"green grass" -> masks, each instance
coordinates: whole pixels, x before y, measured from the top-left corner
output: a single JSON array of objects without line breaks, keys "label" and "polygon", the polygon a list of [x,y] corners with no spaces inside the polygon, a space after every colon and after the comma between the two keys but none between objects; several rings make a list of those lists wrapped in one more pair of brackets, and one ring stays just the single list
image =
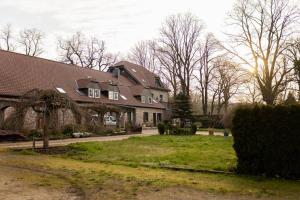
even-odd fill
[{"label": "green grass", "polygon": [[[227,171],[236,164],[236,157],[232,147],[232,138],[216,136],[211,137],[207,136],[153,136],[140,138],[138,137],[122,141],[102,142],[81,143],[69,145],[70,151],[60,156],[46,155],[21,151],[0,151],[0,164],[6,165],[21,166],[25,168],[41,170],[68,177],[71,184],[79,184],[89,194],[105,193],[109,195],[118,195],[108,199],[134,199],[136,193],[141,193],[158,189],[163,191],[166,188],[172,187],[183,188],[194,188],[200,191],[212,192],[218,195],[230,195],[239,195],[234,199],[252,199],[252,197],[256,197],[264,199],[299,199],[300,195],[300,182],[280,179],[271,179],[263,177],[247,176],[242,176],[235,174],[217,174],[180,171],[176,171],[165,169],[144,167],[148,164],[159,166],[165,163],[174,166],[182,166],[197,169],[215,169]],[[58,185],[54,182],[50,181],[50,185]]]},{"label": "green grass", "polygon": [[133,166],[152,166],[157,167],[162,166],[187,168],[199,170],[215,170],[230,171],[236,164],[236,157],[233,149],[232,148],[232,138],[199,136],[152,136],[150,137],[135,137],[123,141],[101,142],[80,143],[69,145],[70,151],[64,155],[64,156],[74,159],[91,162],[103,162],[122,165]]}]

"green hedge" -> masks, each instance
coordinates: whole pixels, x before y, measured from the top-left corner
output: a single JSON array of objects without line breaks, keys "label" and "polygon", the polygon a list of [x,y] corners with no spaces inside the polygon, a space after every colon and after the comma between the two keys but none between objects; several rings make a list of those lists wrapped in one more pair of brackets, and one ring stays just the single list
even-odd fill
[{"label": "green hedge", "polygon": [[244,174],[263,175],[274,177],[280,177],[292,179],[300,179],[300,105],[286,106],[281,105],[272,107],[268,106],[242,107],[237,109],[233,121],[232,133],[234,138],[234,148],[238,158],[237,171]]}]

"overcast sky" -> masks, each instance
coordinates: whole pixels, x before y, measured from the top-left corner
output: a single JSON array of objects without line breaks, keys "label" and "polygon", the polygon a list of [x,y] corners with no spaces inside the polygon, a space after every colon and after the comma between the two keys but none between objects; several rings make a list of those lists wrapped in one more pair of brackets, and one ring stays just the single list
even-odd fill
[{"label": "overcast sky", "polygon": [[140,40],[143,40],[155,38],[158,34],[159,29],[162,23],[168,15],[187,12],[190,12],[198,16],[206,25],[206,29],[216,34],[217,36],[222,37],[224,19],[232,7],[234,0],[1,0],[0,7],[0,27],[8,23],[12,25],[13,29],[17,31],[24,28],[36,28],[42,30],[46,35],[45,47],[46,51],[42,56],[48,58],[55,59],[56,41],[58,36],[69,36],[77,31],[81,31],[89,35],[94,36],[106,41],[109,51],[125,55],[134,44]]}]

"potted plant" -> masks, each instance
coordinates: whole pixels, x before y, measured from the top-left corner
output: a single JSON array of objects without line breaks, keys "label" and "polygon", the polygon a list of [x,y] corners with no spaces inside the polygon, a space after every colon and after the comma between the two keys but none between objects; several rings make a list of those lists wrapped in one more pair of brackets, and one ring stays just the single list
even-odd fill
[{"label": "potted plant", "polygon": [[214,135],[214,131],[213,128],[209,127],[208,130],[210,136],[213,136]]}]

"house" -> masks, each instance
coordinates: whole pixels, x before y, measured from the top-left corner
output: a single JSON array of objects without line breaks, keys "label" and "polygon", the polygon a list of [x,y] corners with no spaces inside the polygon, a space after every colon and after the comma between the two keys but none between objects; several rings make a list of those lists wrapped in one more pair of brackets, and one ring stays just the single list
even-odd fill
[{"label": "house", "polygon": [[[32,89],[40,89],[44,90],[48,89],[55,90],[63,94],[67,95],[79,105],[83,107],[93,103],[102,103],[105,105],[111,105],[122,109],[122,113],[107,113],[113,115],[120,119],[120,125],[130,122],[135,125],[152,126],[156,126],[158,122],[162,121],[168,117],[167,110],[169,91],[164,85],[158,75],[154,74],[143,67],[126,61],[122,61],[110,67],[107,72],[103,72],[99,71],[70,65],[41,58],[33,57],[11,52],[0,50],[0,127],[4,122],[14,111],[16,102],[20,101],[20,97]],[[41,125],[41,116],[30,109],[25,113],[24,128],[29,129],[38,129]],[[74,123],[74,116],[69,112],[60,111],[58,117],[60,126],[72,123]]]}]

